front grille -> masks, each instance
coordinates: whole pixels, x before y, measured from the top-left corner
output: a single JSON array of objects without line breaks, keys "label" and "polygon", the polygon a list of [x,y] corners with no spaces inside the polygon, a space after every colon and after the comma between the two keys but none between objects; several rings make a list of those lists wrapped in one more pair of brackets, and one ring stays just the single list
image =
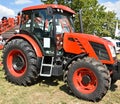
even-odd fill
[{"label": "front grille", "polygon": [[110,60],[108,53],[104,45],[98,43],[92,42],[90,40],[90,43],[96,54],[100,60]]}]

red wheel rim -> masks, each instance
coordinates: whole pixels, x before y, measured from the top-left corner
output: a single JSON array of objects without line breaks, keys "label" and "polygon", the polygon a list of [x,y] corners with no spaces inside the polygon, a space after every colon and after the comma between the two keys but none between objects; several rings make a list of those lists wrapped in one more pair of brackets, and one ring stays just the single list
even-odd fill
[{"label": "red wheel rim", "polygon": [[16,77],[20,77],[20,76],[24,75],[24,74],[26,71],[27,67],[26,63],[26,59],[23,52],[19,50],[15,49],[16,50],[11,50],[8,55],[7,58],[7,66],[9,71],[12,75]]},{"label": "red wheel rim", "polygon": [[95,91],[97,87],[98,83],[98,80],[95,74],[94,73],[94,72],[87,68],[80,68],[76,70],[73,75],[73,82],[76,89],[80,92],[84,94],[89,94]]}]

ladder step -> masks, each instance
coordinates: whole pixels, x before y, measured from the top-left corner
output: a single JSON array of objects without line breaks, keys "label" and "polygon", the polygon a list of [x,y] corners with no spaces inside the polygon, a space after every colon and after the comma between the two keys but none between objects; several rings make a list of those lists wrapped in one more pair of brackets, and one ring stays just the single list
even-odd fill
[{"label": "ladder step", "polygon": [[[40,71],[40,76],[44,76],[49,77],[52,75],[53,64],[54,58],[52,57],[43,57],[42,59]],[[49,60],[49,61],[48,62],[48,60]]]},{"label": "ladder step", "polygon": [[50,64],[42,64],[42,66],[50,66],[50,67],[54,65]]},{"label": "ladder step", "polygon": [[52,71],[51,68],[53,67],[49,66],[43,66],[40,74],[42,76],[46,76],[47,77],[51,76]]}]

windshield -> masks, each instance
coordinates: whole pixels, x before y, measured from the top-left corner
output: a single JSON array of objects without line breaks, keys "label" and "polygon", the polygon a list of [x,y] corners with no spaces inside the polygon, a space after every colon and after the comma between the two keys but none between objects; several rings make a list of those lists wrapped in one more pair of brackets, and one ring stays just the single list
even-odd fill
[{"label": "windshield", "polygon": [[61,14],[57,14],[55,15],[56,29],[56,33],[58,34],[59,33],[70,32],[74,32],[74,28],[72,18],[69,16],[68,16]]}]

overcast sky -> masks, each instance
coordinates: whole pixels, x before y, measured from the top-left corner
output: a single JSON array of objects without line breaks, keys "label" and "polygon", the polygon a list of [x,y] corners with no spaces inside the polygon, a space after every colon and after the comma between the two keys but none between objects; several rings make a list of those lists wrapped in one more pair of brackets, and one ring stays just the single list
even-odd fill
[{"label": "overcast sky", "polygon": [[[28,6],[41,4],[41,1],[39,0],[0,0],[0,18],[4,17],[2,16],[12,17],[10,16],[15,17],[19,11],[23,8]],[[107,6],[107,10],[113,11],[117,13],[117,17],[120,18],[120,0],[98,0],[98,1],[100,4],[105,6],[106,8]]]}]

